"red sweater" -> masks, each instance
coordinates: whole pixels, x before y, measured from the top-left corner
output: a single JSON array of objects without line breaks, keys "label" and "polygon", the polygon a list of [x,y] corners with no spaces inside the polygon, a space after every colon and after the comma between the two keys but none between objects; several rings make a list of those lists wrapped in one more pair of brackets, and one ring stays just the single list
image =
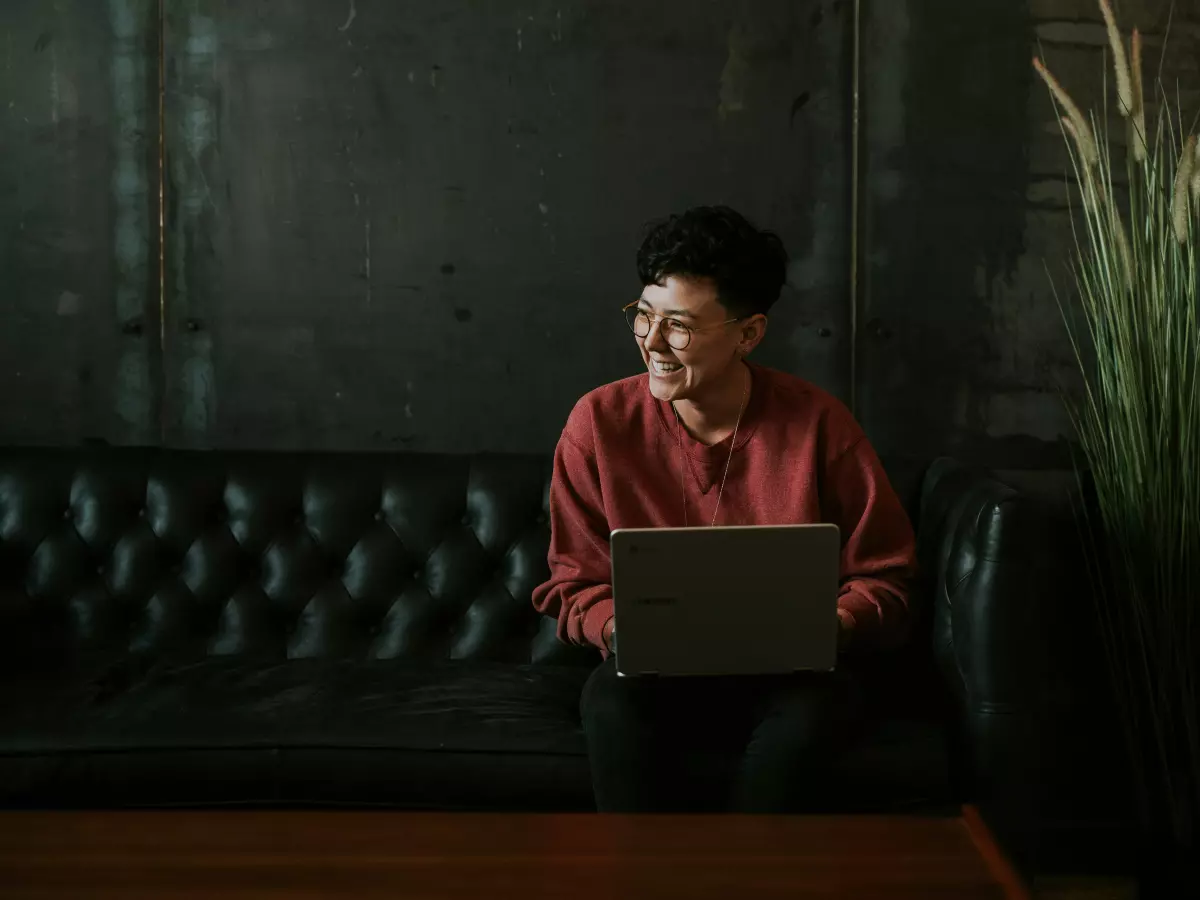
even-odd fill
[{"label": "red sweater", "polygon": [[[738,432],[716,524],[793,524],[831,522],[840,526],[842,539],[840,608],[852,614],[855,645],[895,645],[904,639],[909,617],[907,584],[916,567],[913,528],[875,453],[851,414],[836,398],[800,379],[765,367],[751,366],[752,390]],[[708,447],[678,428],[671,406],[652,397],[645,373],[592,390],[575,405],[557,445],[550,494],[551,531],[550,579],[533,591],[533,603],[541,613],[557,617],[559,638],[572,643],[591,644],[603,650],[602,628],[613,613],[609,534],[620,527],[672,527],[684,525],[679,466],[686,467],[687,524],[709,524],[730,450],[729,439]],[[682,436],[683,460],[677,443]]]}]

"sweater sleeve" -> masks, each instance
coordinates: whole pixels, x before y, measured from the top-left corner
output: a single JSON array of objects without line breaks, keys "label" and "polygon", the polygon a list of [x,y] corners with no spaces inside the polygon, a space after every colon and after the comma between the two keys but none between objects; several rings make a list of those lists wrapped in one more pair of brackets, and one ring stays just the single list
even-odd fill
[{"label": "sweater sleeve", "polygon": [[854,644],[866,647],[895,647],[906,638],[910,622],[910,582],[916,572],[915,537],[911,523],[875,452],[865,437],[861,437],[831,463],[827,476],[828,517],[840,527],[842,535],[841,581],[838,605],[852,616],[854,623]]},{"label": "sweater sleeve", "polygon": [[594,646],[607,656],[602,634],[604,626],[614,613],[608,528],[595,456],[582,447],[565,430],[556,448],[549,496],[551,540],[548,558],[551,578],[533,591],[533,604],[540,613],[557,618],[559,639],[569,643]]}]

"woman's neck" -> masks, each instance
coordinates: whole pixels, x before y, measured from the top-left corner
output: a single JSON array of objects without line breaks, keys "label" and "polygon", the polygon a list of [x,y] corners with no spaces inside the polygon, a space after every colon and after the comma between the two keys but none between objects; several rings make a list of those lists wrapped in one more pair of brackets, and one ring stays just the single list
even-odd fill
[{"label": "woman's neck", "polygon": [[739,361],[732,369],[730,376],[703,397],[678,401],[674,405],[676,412],[689,434],[700,442],[710,446],[720,443],[733,433],[748,401],[751,377],[748,365]]}]

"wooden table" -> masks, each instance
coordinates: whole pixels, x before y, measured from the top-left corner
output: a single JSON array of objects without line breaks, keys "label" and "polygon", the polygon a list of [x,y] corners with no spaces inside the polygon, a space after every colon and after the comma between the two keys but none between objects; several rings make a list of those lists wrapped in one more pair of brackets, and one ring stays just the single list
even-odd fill
[{"label": "wooden table", "polygon": [[975,813],[968,807],[961,818],[877,817],[613,817],[592,815],[432,814],[320,811],[0,812],[0,896],[7,898],[206,898],[504,898],[572,900],[595,898],[752,898],[756,897],[953,898],[1027,897]]}]

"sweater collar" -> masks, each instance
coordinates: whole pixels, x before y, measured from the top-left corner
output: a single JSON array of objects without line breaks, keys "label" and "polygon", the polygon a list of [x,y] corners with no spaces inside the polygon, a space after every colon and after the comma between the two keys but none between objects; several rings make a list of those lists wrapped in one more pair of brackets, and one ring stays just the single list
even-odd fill
[{"label": "sweater collar", "polygon": [[[700,467],[706,468],[717,466],[724,468],[730,455],[730,441],[736,436],[736,445],[732,448],[735,454],[746,446],[752,437],[760,421],[766,393],[766,378],[762,367],[746,362],[751,378],[749,397],[736,433],[713,445],[707,445],[693,437],[678,421],[670,403],[652,398],[661,424],[667,432],[673,447],[681,443],[685,454]],[[646,389],[649,393],[649,382],[647,378]]]}]

